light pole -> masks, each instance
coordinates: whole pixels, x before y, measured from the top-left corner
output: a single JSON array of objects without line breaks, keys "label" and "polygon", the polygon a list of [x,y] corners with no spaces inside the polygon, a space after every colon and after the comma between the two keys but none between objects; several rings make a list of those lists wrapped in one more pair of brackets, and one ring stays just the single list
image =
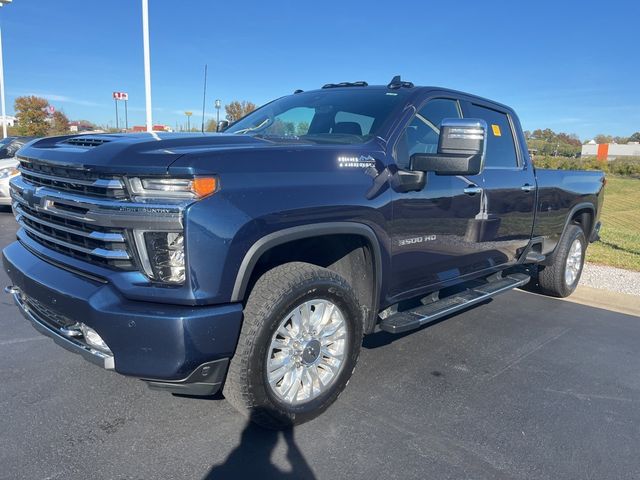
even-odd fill
[{"label": "light pole", "polygon": [[[2,33],[0,27],[0,88],[1,92],[0,97],[0,105],[2,117],[2,126],[3,138],[7,138],[7,124],[6,113],[5,96],[4,73],[3,62],[2,39]],[[1,7],[12,2],[12,0],[0,0],[0,7]]]},{"label": "light pole", "polygon": [[189,111],[186,111],[185,114],[187,118],[187,131],[190,132],[190,117],[192,116],[193,112]]},{"label": "light pole", "polygon": [[150,60],[149,37],[148,3],[148,0],[142,0],[142,11],[143,33],[144,62],[145,80],[146,117],[146,128],[147,132],[152,132],[153,129],[152,116],[151,87],[150,70]]},{"label": "light pole", "polygon": [[220,122],[219,117],[221,105],[221,101],[220,99],[216,99],[214,105],[215,105],[216,113],[216,130],[217,128],[217,124]]}]

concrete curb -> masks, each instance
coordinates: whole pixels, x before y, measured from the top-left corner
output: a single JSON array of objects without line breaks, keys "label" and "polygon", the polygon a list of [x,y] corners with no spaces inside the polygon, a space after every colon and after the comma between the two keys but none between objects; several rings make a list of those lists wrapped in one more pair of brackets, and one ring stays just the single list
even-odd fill
[{"label": "concrete curb", "polygon": [[570,296],[562,300],[568,301],[585,305],[604,309],[616,312],[640,317],[640,296],[626,294],[615,292],[584,286],[578,286],[575,292]]}]

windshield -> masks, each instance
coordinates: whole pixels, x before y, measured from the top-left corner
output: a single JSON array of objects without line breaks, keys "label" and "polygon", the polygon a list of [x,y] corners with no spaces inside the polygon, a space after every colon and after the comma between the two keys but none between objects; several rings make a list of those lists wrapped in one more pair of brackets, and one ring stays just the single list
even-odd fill
[{"label": "windshield", "polygon": [[403,103],[406,97],[406,91],[391,92],[385,89],[365,89],[354,87],[346,89],[317,91],[292,95],[278,99],[262,107],[230,126],[224,133],[248,134],[277,141],[279,140],[292,141],[299,140],[320,143],[335,143],[348,144],[365,142],[379,134],[381,128],[394,110]]}]

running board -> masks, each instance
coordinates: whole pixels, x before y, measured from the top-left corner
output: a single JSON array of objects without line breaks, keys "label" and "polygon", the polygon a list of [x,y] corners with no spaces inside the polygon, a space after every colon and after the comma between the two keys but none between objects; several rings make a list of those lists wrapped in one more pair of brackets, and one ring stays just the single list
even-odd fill
[{"label": "running board", "polygon": [[493,280],[431,303],[406,311],[396,313],[382,320],[379,325],[381,329],[390,333],[401,333],[418,328],[453,313],[467,308],[499,294],[524,285],[530,281],[530,276],[522,273],[514,273],[502,278]]}]

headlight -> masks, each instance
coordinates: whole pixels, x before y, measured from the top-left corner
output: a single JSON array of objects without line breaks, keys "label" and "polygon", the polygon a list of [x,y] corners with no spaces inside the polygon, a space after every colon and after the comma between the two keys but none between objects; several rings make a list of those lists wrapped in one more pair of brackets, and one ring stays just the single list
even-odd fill
[{"label": "headlight", "polygon": [[15,176],[19,174],[19,170],[17,168],[13,167],[7,167],[9,168],[4,168],[0,169],[0,179],[2,179],[11,177]]},{"label": "headlight", "polygon": [[141,178],[135,177],[128,179],[129,189],[135,200],[150,198],[163,199],[199,199],[208,196],[215,192],[218,186],[216,177],[199,177],[187,179],[169,178]]},{"label": "headlight", "polygon": [[159,282],[171,284],[182,284],[185,280],[184,236],[182,232],[152,232],[135,230],[134,234],[143,269],[149,278]]}]

